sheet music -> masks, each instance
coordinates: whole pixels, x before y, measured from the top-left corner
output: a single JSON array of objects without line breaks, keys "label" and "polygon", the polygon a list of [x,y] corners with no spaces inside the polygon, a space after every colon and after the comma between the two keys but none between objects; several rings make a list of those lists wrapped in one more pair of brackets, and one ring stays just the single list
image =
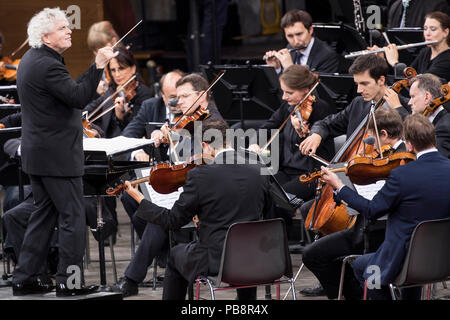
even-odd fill
[{"label": "sheet music", "polygon": [[152,144],[155,140],[148,139],[130,138],[122,136],[111,138],[83,138],[83,145],[84,151],[104,151],[108,156],[111,155],[122,152],[131,151],[143,147],[143,146]]},{"label": "sheet music", "polygon": [[[170,209],[174,206],[173,205],[178,199],[183,189],[181,186],[178,191],[168,194],[161,194],[155,191],[149,183],[141,184],[143,191],[144,196],[158,206]],[[136,175],[140,178],[149,176],[150,168],[146,168],[142,169],[135,169]]]},{"label": "sheet music", "polygon": [[358,185],[354,184],[355,187],[358,194],[369,200],[372,200],[376,193],[384,186],[385,182],[385,180],[380,180],[376,182],[377,183],[366,185]]}]

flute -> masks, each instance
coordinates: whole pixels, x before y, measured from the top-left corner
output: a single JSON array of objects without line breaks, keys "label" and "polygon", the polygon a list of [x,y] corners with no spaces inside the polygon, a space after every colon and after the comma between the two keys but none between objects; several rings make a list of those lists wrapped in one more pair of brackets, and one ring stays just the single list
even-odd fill
[{"label": "flute", "polygon": [[[372,50],[365,50],[353,52],[349,54],[345,55],[345,58],[350,59],[350,58],[354,58],[359,56],[364,55],[375,53],[383,52],[385,48],[380,48],[382,49]],[[430,44],[434,44],[438,42],[439,41],[435,40],[433,41],[428,41],[403,45],[397,46],[397,49],[400,50],[409,48],[413,47],[422,46]]]},{"label": "flute", "polygon": [[[308,47],[305,46],[300,46],[298,47],[293,48],[289,49],[288,48],[289,53],[293,52],[294,51],[305,49]],[[264,55],[263,58],[263,60],[268,60],[273,58],[276,56],[268,56]]]}]

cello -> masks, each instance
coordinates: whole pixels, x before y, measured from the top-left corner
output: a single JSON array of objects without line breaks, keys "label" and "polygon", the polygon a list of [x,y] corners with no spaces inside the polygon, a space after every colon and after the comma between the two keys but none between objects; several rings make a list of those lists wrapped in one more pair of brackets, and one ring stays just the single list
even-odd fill
[{"label": "cello", "polygon": [[[336,204],[333,198],[333,191],[332,187],[319,181],[316,191],[316,198],[308,213],[305,223],[306,228],[323,235],[327,235],[339,231],[352,228],[356,220],[356,216],[352,216],[348,215],[347,210],[344,204]],[[380,106],[385,103],[383,96],[372,108],[370,112],[361,122],[341,148],[332,159],[331,163],[347,163],[357,155],[363,153],[363,146],[362,142],[367,136],[367,130],[369,118],[373,116],[373,112]],[[398,94],[402,89],[410,86],[411,79],[417,75],[416,71],[412,68],[408,67],[403,71],[406,78],[398,81],[390,87]],[[378,147],[381,151],[382,149],[378,138]]]}]

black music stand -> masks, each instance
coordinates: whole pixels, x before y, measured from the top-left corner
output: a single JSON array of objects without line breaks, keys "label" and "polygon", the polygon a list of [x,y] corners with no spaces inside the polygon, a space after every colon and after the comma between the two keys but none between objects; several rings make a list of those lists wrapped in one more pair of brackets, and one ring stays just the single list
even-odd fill
[{"label": "black music stand", "polygon": [[[100,291],[111,291],[107,286],[106,278],[103,230],[104,223],[102,215],[102,197],[107,196],[106,189],[118,181],[123,176],[127,174],[132,170],[149,166],[148,162],[133,161],[115,160],[120,156],[153,143],[151,140],[137,139],[121,137],[116,138],[127,139],[131,142],[129,147],[110,147],[115,145],[114,139],[98,139],[96,140],[84,139],[85,169],[85,173],[83,177],[84,187],[84,196],[93,196],[97,198],[97,229],[92,231],[97,231],[99,250],[100,272]],[[105,141],[106,145],[86,145],[91,141]]]},{"label": "black music stand", "polygon": [[21,105],[19,104],[0,104],[0,119],[1,119],[13,113],[15,113],[20,112],[21,108]]},{"label": "black music stand", "polygon": [[356,88],[354,84],[353,76],[348,74],[337,74],[319,73],[320,83],[316,89],[320,98],[326,101],[331,105],[334,106],[336,111],[339,111],[345,108],[353,99],[357,95]]},{"label": "black music stand", "polygon": [[[424,41],[423,32],[423,28],[393,28],[386,31],[388,37],[391,43],[395,43],[398,45],[402,45],[414,43],[423,42]],[[421,46],[419,47],[414,47],[402,50],[399,51],[399,61],[404,62],[408,67],[418,54],[421,49],[426,46]]]},{"label": "black music stand", "polygon": [[214,79],[220,70],[225,70],[225,73],[212,89],[214,100],[221,115],[231,124],[241,121],[241,128],[245,128],[244,120],[263,120],[268,119],[281,104],[281,90],[279,84],[277,75],[274,68],[266,65],[201,65],[200,68],[210,82]]}]

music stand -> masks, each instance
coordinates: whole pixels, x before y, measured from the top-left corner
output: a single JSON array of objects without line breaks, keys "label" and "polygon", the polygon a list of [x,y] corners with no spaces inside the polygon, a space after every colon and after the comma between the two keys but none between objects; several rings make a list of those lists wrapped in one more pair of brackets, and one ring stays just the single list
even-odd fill
[{"label": "music stand", "polygon": [[320,83],[316,89],[320,98],[326,101],[331,105],[335,106],[335,110],[339,111],[345,108],[353,99],[357,95],[356,88],[354,84],[353,76],[348,74],[337,74],[319,73]]},{"label": "music stand", "polygon": [[[391,43],[395,43],[398,45],[402,45],[414,43],[423,42],[424,41],[423,32],[423,28],[393,28],[386,31],[388,37]],[[426,46],[422,46],[420,47],[414,47],[402,50],[399,51],[399,60],[409,66],[418,54],[421,49]]]},{"label": "music stand", "polygon": [[20,112],[21,108],[21,105],[19,104],[0,104],[0,119],[2,119],[7,116],[14,113]]},{"label": "music stand", "polygon": [[273,67],[265,65],[201,65],[200,68],[210,82],[212,81],[220,70],[225,70],[225,73],[212,89],[214,100],[221,115],[231,124],[240,121],[241,128],[245,128],[244,124],[244,120],[263,120],[268,119],[281,104],[281,91],[278,80],[278,77]]}]

